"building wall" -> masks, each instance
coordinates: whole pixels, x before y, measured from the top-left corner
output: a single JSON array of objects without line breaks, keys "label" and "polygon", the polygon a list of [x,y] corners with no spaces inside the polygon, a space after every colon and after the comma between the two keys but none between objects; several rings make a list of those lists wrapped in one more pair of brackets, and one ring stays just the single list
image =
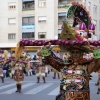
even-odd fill
[{"label": "building wall", "polygon": [[[40,0],[34,0],[35,2],[35,10],[26,11],[22,11],[22,0],[0,0],[0,44],[2,43],[6,43],[8,45],[11,43],[17,43],[22,37],[22,16],[30,15],[34,14],[35,18],[35,39],[38,39],[38,32],[44,32],[48,33],[46,35],[46,39],[56,39],[58,34],[58,29],[62,28],[60,27],[62,26],[58,27],[58,13],[63,12],[65,12],[66,14],[67,8],[62,8],[62,12],[58,7],[58,0],[46,0],[46,7],[38,7],[38,1]],[[97,35],[99,39],[100,37],[100,33],[99,35],[100,31],[100,0],[87,0],[86,1],[86,3],[82,2],[86,0],[84,0],[73,0],[73,1],[77,1],[81,3],[86,5],[86,7],[90,12],[91,17],[92,15],[92,19],[97,21],[96,26],[96,35]],[[8,9],[8,3],[12,2],[16,2],[16,9],[12,10]],[[46,16],[47,18],[46,22],[44,23],[39,23],[38,21],[38,17],[40,16]],[[8,33],[15,33],[16,35],[16,39],[14,40],[8,40]],[[11,24],[13,25],[8,24],[8,18],[16,18],[16,24]],[[97,12],[94,12],[93,9],[93,5],[96,5],[97,7]],[[88,6],[88,2],[91,2],[91,8],[90,10]],[[71,4],[72,0],[69,0],[68,1],[69,4],[70,2]]]},{"label": "building wall", "polygon": [[[22,28],[22,4],[21,0],[12,0],[14,1],[10,0],[0,0],[0,43],[17,43],[21,38],[22,30],[21,26]],[[8,40],[8,33],[15,33],[16,35],[16,39],[12,40],[14,39],[11,40]],[[16,18],[16,23],[14,24],[9,24],[8,21],[9,18]],[[16,4],[16,8],[14,9],[9,9],[9,3],[15,3]]]},{"label": "building wall", "polygon": [[[36,25],[35,32],[35,39],[38,39],[38,32],[46,32],[46,39],[54,39],[55,35],[57,35],[57,26],[58,28],[57,23],[58,19],[56,18],[58,17],[57,12],[57,0],[46,0],[46,7],[40,8],[42,7],[38,7],[38,0],[35,0],[35,27]],[[46,16],[47,18],[46,22],[42,23],[38,23],[38,17],[41,16]]]}]

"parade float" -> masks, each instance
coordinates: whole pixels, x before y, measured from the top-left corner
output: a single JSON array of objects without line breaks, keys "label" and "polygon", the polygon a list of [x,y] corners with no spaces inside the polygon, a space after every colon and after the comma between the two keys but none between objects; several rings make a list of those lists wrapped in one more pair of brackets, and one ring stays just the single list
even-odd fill
[{"label": "parade float", "polygon": [[[56,40],[36,40],[22,39],[18,44],[16,51],[16,58],[19,58],[25,46],[42,46],[42,48],[38,51],[37,55],[39,56],[43,56],[45,59],[45,63],[50,65],[62,73],[62,78],[60,81],[60,91],[58,95],[57,97],[56,95],[56,100],[90,100],[90,93],[89,82],[90,74],[93,72],[97,72],[100,68],[100,52],[99,48],[100,44],[100,41],[93,38],[93,37],[95,34],[95,26],[92,22],[92,20],[89,13],[83,5],[76,2],[72,2],[72,4],[69,8],[67,12],[67,16],[66,19],[63,20],[62,31],[60,35],[60,39]],[[58,45],[59,47],[66,55],[64,58],[60,58],[55,55],[52,50],[52,45]],[[69,18],[72,14],[74,19],[73,24],[72,26],[69,25],[68,20],[68,16]]]}]

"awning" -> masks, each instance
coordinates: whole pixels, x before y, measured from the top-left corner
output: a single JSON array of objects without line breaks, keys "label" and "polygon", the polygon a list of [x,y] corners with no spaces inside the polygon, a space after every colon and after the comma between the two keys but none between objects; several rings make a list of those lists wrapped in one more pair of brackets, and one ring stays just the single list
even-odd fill
[{"label": "awning", "polygon": [[13,3],[8,3],[8,6],[16,6],[16,2],[11,2]]},{"label": "awning", "polygon": [[24,25],[23,24],[22,29],[34,29],[35,27],[35,25]]},{"label": "awning", "polygon": [[30,2],[35,0],[23,0],[23,2]]},{"label": "awning", "polygon": [[58,16],[66,16],[66,13],[58,13]]},{"label": "awning", "polygon": [[17,43],[0,43],[0,48],[7,48],[16,47],[17,45]]},{"label": "awning", "polygon": [[33,17],[34,16],[35,18],[35,15],[33,14],[30,14],[26,15],[22,15],[22,17]]}]

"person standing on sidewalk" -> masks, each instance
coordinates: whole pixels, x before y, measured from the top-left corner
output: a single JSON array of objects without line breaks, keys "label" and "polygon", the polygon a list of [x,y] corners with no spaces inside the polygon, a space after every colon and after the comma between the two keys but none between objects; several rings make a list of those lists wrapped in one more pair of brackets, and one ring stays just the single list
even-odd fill
[{"label": "person standing on sidewalk", "polygon": [[15,91],[21,93],[21,89],[23,80],[24,80],[24,76],[21,66],[18,64],[16,64],[15,68],[14,79],[15,83],[16,81],[16,88],[18,89]]}]

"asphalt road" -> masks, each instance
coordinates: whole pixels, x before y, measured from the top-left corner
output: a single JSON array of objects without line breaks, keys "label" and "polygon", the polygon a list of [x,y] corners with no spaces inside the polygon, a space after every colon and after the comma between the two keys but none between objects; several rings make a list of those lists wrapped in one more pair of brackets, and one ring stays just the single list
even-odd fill
[{"label": "asphalt road", "polygon": [[[5,78],[5,83],[1,83],[1,80],[0,83],[0,100],[55,100],[55,96],[58,94],[59,90],[59,79],[52,79],[53,74],[52,72],[47,76],[46,81],[46,83],[43,83],[43,81],[41,77],[40,83],[36,83],[37,79],[36,81],[36,77],[35,75],[31,76],[25,76],[25,80],[24,80],[22,89],[22,93],[16,93],[15,90],[16,92],[15,81],[14,83],[13,79],[7,78]],[[95,84],[97,81],[97,73],[92,73],[93,76],[91,81],[90,82],[91,98],[91,100],[100,100],[100,93],[98,96],[97,93],[97,86],[95,86]]]}]

